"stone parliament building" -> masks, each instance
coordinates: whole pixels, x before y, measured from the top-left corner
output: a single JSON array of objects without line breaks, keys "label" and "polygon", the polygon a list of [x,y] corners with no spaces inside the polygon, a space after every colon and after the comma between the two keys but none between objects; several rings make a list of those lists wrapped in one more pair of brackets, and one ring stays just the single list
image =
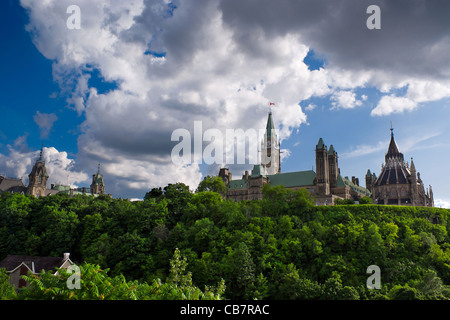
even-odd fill
[{"label": "stone parliament building", "polygon": [[372,198],[376,204],[401,205],[421,206],[434,207],[433,193],[431,185],[426,190],[420,176],[420,173],[416,171],[415,165],[412,157],[410,164],[404,161],[404,156],[399,150],[394,138],[393,130],[391,127],[391,138],[388,150],[385,156],[385,162],[382,166],[381,172],[378,178],[368,170],[366,176],[366,186],[372,194]]},{"label": "stone parliament building", "polygon": [[254,166],[251,172],[246,171],[241,179],[233,180],[229,168],[220,168],[219,175],[227,186],[226,198],[236,201],[263,199],[262,186],[268,183],[272,186],[281,185],[290,189],[296,189],[303,188],[308,190],[315,199],[316,205],[333,205],[336,199],[351,199],[355,201],[362,197],[371,197],[375,204],[423,206],[434,206],[433,195],[431,187],[425,192],[422,180],[416,170],[412,158],[410,166],[404,162],[403,155],[399,151],[393,136],[393,132],[391,128],[391,141],[385,159],[386,161],[378,178],[368,170],[366,176],[366,187],[359,186],[359,178],[350,178],[341,176],[338,161],[338,155],[332,144],[328,148],[321,137],[318,142],[315,149],[315,165],[316,171],[311,170],[281,173],[280,143],[276,135],[271,111],[269,112],[265,134],[261,146],[261,164]]},{"label": "stone parliament building", "polygon": [[29,182],[27,188],[23,183],[21,179],[13,179],[0,176],[0,194],[4,192],[29,194],[35,197],[47,196],[61,193],[64,194],[69,194],[72,198],[72,196],[80,194],[84,195],[97,196],[101,194],[105,194],[105,186],[99,164],[97,173],[93,175],[92,182],[89,189],[85,187],[79,188],[72,188],[69,186],[52,184],[50,189],[47,188],[48,175],[43,156],[43,147],[40,152],[40,156],[36,161],[29,175]]}]

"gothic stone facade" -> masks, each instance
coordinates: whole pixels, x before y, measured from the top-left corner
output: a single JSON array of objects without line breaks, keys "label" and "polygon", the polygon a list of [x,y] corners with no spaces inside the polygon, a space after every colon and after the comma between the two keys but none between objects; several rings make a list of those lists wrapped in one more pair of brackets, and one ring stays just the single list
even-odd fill
[{"label": "gothic stone facade", "polygon": [[105,194],[105,186],[99,165],[97,174],[94,174],[90,188],[83,187],[74,189],[68,186],[58,185],[52,184],[50,189],[47,188],[47,182],[49,178],[45,164],[43,153],[43,147],[40,153],[40,157],[35,163],[29,175],[29,183],[26,188],[20,179],[12,179],[0,176],[0,194],[4,192],[29,194],[35,197],[47,196],[59,193],[65,193],[70,195],[71,197],[78,194],[96,196],[101,194]]},{"label": "gothic stone facade", "polygon": [[359,185],[359,180],[353,176],[351,181],[346,177],[341,177],[338,165],[338,156],[332,145],[328,149],[321,137],[315,149],[316,159],[316,173],[312,170],[285,173],[281,173],[280,148],[281,147],[274,130],[274,127],[271,113],[269,113],[265,135],[262,143],[261,154],[261,165],[255,165],[250,173],[246,171],[242,178],[237,180],[232,180],[232,175],[228,168],[221,168],[219,174],[227,186],[227,199],[232,199],[235,201],[263,199],[262,186],[268,183],[272,186],[280,185],[293,190],[301,188],[307,189],[315,198],[318,205],[323,205],[334,204],[334,199],[352,199],[356,200],[361,197],[370,196],[370,192]]},{"label": "gothic stone facade", "polygon": [[391,138],[388,150],[385,156],[385,162],[382,166],[380,175],[377,178],[375,174],[371,174],[369,169],[366,175],[366,186],[372,192],[372,196],[374,203],[392,205],[426,206],[430,207],[434,207],[433,193],[431,185],[426,192],[419,172],[417,172],[412,157],[410,165],[404,161],[404,156],[399,150],[394,138],[393,130],[391,127]]}]

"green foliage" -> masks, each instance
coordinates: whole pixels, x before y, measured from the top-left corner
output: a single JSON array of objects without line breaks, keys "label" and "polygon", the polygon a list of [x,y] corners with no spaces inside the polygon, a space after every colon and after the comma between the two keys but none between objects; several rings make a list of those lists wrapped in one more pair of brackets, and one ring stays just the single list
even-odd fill
[{"label": "green foliage", "polygon": [[367,196],[365,197],[359,198],[359,204],[372,204],[373,202],[372,198]]},{"label": "green foliage", "polygon": [[354,200],[352,199],[335,199],[334,202],[335,205],[350,205],[354,204]]},{"label": "green foliage", "polygon": [[197,188],[196,193],[208,191],[219,193],[221,196],[225,196],[227,191],[227,188],[221,177],[217,176],[206,176],[200,183]]},{"label": "green foliage", "polygon": [[15,287],[11,285],[9,281],[9,277],[5,269],[1,268],[0,269],[0,300],[12,300],[16,298],[16,293],[14,288]]},{"label": "green foliage", "polygon": [[[181,257],[177,249],[171,262],[171,267],[169,279],[166,283],[162,283],[160,279],[155,279],[151,285],[134,281],[127,281],[123,275],[112,277],[108,275],[108,269],[102,270],[99,266],[86,263],[79,266],[80,274],[73,273],[63,268],[58,270],[58,275],[56,276],[49,272],[42,271],[39,275],[34,275],[30,274],[22,277],[30,284],[27,288],[22,288],[17,298],[21,300],[200,300],[220,300],[225,289],[225,285],[223,280],[219,283],[217,287],[207,287],[203,292],[192,284],[191,274],[186,272],[186,259]],[[72,288],[67,284],[72,282],[74,275],[80,276],[80,284],[78,288],[74,286]],[[3,279],[0,273],[0,280]]]},{"label": "green foliage", "polygon": [[[59,277],[43,274],[26,278],[34,285],[18,294],[21,299],[187,299],[428,299],[450,299],[450,209],[374,205],[362,198],[359,205],[315,206],[307,190],[291,190],[278,186],[264,185],[264,200],[258,201],[226,202],[215,187],[215,179],[210,179],[193,194],[186,185],[179,183],[150,191],[141,203],[106,197],[71,197],[60,195],[36,199],[25,195],[1,195],[0,200],[0,261],[8,254],[23,254],[47,256],[61,256],[65,252],[71,252],[71,260],[80,262],[85,289],[68,291],[64,283],[70,275],[60,271]],[[381,290],[370,290],[365,286],[369,275],[366,271],[369,265],[378,265],[381,271]],[[14,299],[16,293],[11,291],[4,272],[0,274],[0,294],[3,299]]]}]

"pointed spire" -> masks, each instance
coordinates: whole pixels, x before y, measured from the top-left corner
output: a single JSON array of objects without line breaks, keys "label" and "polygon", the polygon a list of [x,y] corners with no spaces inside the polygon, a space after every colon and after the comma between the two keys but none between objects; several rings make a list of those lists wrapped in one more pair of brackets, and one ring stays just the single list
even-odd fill
[{"label": "pointed spire", "polygon": [[316,144],[316,149],[319,149],[324,148],[325,145],[323,140],[324,139],[320,138],[317,145]]},{"label": "pointed spire", "polygon": [[43,143],[42,145],[39,158],[37,161],[38,162],[44,162],[43,151]]},{"label": "pointed spire", "polygon": [[334,145],[330,145],[330,147],[328,151],[329,156],[330,155],[334,155],[336,152],[333,146]]},{"label": "pointed spire", "polygon": [[272,117],[272,113],[270,110],[268,117],[266,128],[266,135],[267,139],[270,139],[272,135],[272,132],[275,133],[274,131],[275,129]]},{"label": "pointed spire", "polygon": [[415,167],[412,156],[411,158],[411,162],[410,169],[411,172],[415,172],[416,171]]},{"label": "pointed spire", "polygon": [[394,139],[394,137],[392,125],[391,126],[391,138],[387,153],[386,154],[385,158],[386,160],[386,164],[388,161],[388,159],[395,158],[401,158],[399,159],[403,161],[403,155],[399,150],[397,145]]}]

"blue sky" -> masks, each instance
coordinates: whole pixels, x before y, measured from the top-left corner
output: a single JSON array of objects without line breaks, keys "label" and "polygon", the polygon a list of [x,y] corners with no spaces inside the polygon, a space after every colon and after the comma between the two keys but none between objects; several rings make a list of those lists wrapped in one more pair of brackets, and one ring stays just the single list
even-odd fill
[{"label": "blue sky", "polygon": [[[256,7],[250,1],[205,1],[197,2],[137,1],[125,4],[112,0],[101,12],[92,1],[50,1],[46,3],[25,0],[0,2],[2,49],[0,53],[1,109],[4,121],[0,129],[0,174],[27,179],[32,161],[43,144],[47,149],[48,163],[54,182],[85,186],[90,184],[90,177],[101,162],[108,191],[118,197],[140,198],[153,187],[181,181],[194,186],[211,168],[205,165],[179,168],[170,163],[170,133],[177,128],[191,128],[194,121],[202,120],[207,128],[258,128],[265,125],[269,100],[277,103],[273,110],[275,124],[281,127],[284,137],[282,146],[290,155],[282,161],[282,172],[309,170],[314,166],[314,148],[320,137],[337,151],[342,175],[358,177],[362,186],[367,169],[379,174],[389,142],[391,121],[399,148],[408,161],[412,157],[425,185],[432,185],[437,205],[450,206],[450,196],[447,184],[450,178],[445,165],[450,153],[449,106],[450,98],[448,21],[438,13],[446,10],[441,2],[431,1],[423,14],[415,8],[403,7],[379,1],[382,11],[382,29],[369,31],[365,27],[367,1],[352,7],[351,1],[341,1],[339,15],[332,15],[331,1],[286,1],[275,6],[271,1],[260,1]],[[81,7],[82,30],[69,30],[64,26],[68,16],[64,9],[73,2]],[[243,166],[232,167],[235,178],[242,174]],[[414,9],[417,15],[414,21],[407,13]]]}]

